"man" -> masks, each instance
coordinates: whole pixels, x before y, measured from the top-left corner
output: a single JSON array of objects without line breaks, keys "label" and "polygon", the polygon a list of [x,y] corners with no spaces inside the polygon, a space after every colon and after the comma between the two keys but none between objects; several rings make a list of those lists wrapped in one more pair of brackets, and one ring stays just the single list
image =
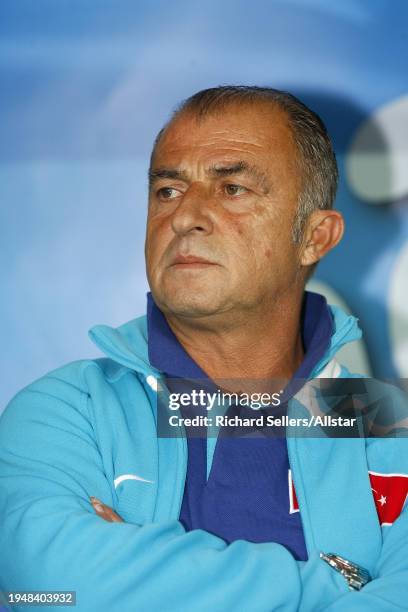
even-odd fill
[{"label": "man", "polygon": [[[361,337],[355,319],[328,305],[321,296],[305,293],[305,283],[318,261],[340,241],[343,233],[343,216],[332,208],[337,185],[337,168],[329,138],[319,118],[291,95],[267,88],[223,87],[202,91],[185,101],[156,139],[151,159],[146,258],[149,283],[148,314],[117,329],[97,325],[90,334],[107,358],[72,363],[51,373],[21,391],[7,407],[0,422],[1,590],[75,590],[79,610],[392,610],[405,609],[408,592],[407,515],[401,503],[391,525],[381,526],[370,481],[372,472],[383,477],[408,474],[408,459],[403,440],[248,436],[187,439],[181,426],[173,437],[157,436],[157,387],[178,379],[200,379],[230,390],[251,391],[255,379],[267,388],[272,380],[351,376],[332,358],[343,344]],[[297,406],[292,397],[286,408],[291,415]]]}]

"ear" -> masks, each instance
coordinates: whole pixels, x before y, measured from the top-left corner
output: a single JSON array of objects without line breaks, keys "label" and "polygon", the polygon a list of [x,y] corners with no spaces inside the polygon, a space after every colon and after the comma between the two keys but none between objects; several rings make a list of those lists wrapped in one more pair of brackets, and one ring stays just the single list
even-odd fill
[{"label": "ear", "polygon": [[301,249],[301,254],[300,261],[302,266],[309,266],[316,263],[338,244],[342,238],[344,231],[344,220],[341,214],[335,210],[315,210],[309,217],[304,233],[304,237]]}]

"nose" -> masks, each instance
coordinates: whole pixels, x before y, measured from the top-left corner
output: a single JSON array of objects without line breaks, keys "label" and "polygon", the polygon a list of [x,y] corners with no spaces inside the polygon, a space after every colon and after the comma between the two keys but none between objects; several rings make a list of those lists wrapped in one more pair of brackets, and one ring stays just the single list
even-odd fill
[{"label": "nose", "polygon": [[205,193],[205,190],[196,185],[190,185],[188,189],[185,193],[179,204],[173,213],[171,221],[173,231],[180,236],[192,233],[212,234],[213,229],[213,223],[211,217],[209,202],[209,195]]}]

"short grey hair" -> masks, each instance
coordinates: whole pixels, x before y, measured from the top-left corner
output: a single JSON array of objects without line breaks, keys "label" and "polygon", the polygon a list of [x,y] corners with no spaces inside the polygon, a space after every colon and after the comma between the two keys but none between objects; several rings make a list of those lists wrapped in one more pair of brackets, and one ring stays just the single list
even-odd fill
[{"label": "short grey hair", "polygon": [[293,241],[297,244],[301,243],[306,222],[310,214],[317,209],[333,209],[338,183],[338,168],[332,144],[325,125],[319,116],[296,97],[289,92],[268,87],[250,86],[233,86],[227,85],[201,90],[179,104],[169,121],[158,134],[154,144],[151,159],[152,160],[157,145],[166,127],[182,113],[191,112],[200,119],[223,109],[232,104],[252,104],[260,102],[268,102],[285,110],[298,152],[298,164],[302,179],[302,186],[292,230]]}]

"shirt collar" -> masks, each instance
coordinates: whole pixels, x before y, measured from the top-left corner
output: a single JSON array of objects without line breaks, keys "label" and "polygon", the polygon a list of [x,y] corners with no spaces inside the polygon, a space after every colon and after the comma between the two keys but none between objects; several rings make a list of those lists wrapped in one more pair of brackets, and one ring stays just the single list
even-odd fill
[{"label": "shirt collar", "polygon": [[[188,354],[179,342],[168,324],[162,312],[155,303],[150,291],[147,296],[148,351],[150,364],[171,378],[203,379],[208,377],[205,373]],[[323,357],[329,347],[334,328],[333,318],[325,298],[319,294],[305,291],[301,318],[302,336],[305,352],[304,359],[294,375],[297,378],[308,378],[315,366]]]},{"label": "shirt collar", "polygon": [[205,373],[188,354],[179,342],[169,326],[165,317],[154,301],[152,294],[149,292],[147,295],[147,316],[148,338],[148,352],[150,364],[161,371],[169,378],[176,378],[197,379],[208,378]]}]

